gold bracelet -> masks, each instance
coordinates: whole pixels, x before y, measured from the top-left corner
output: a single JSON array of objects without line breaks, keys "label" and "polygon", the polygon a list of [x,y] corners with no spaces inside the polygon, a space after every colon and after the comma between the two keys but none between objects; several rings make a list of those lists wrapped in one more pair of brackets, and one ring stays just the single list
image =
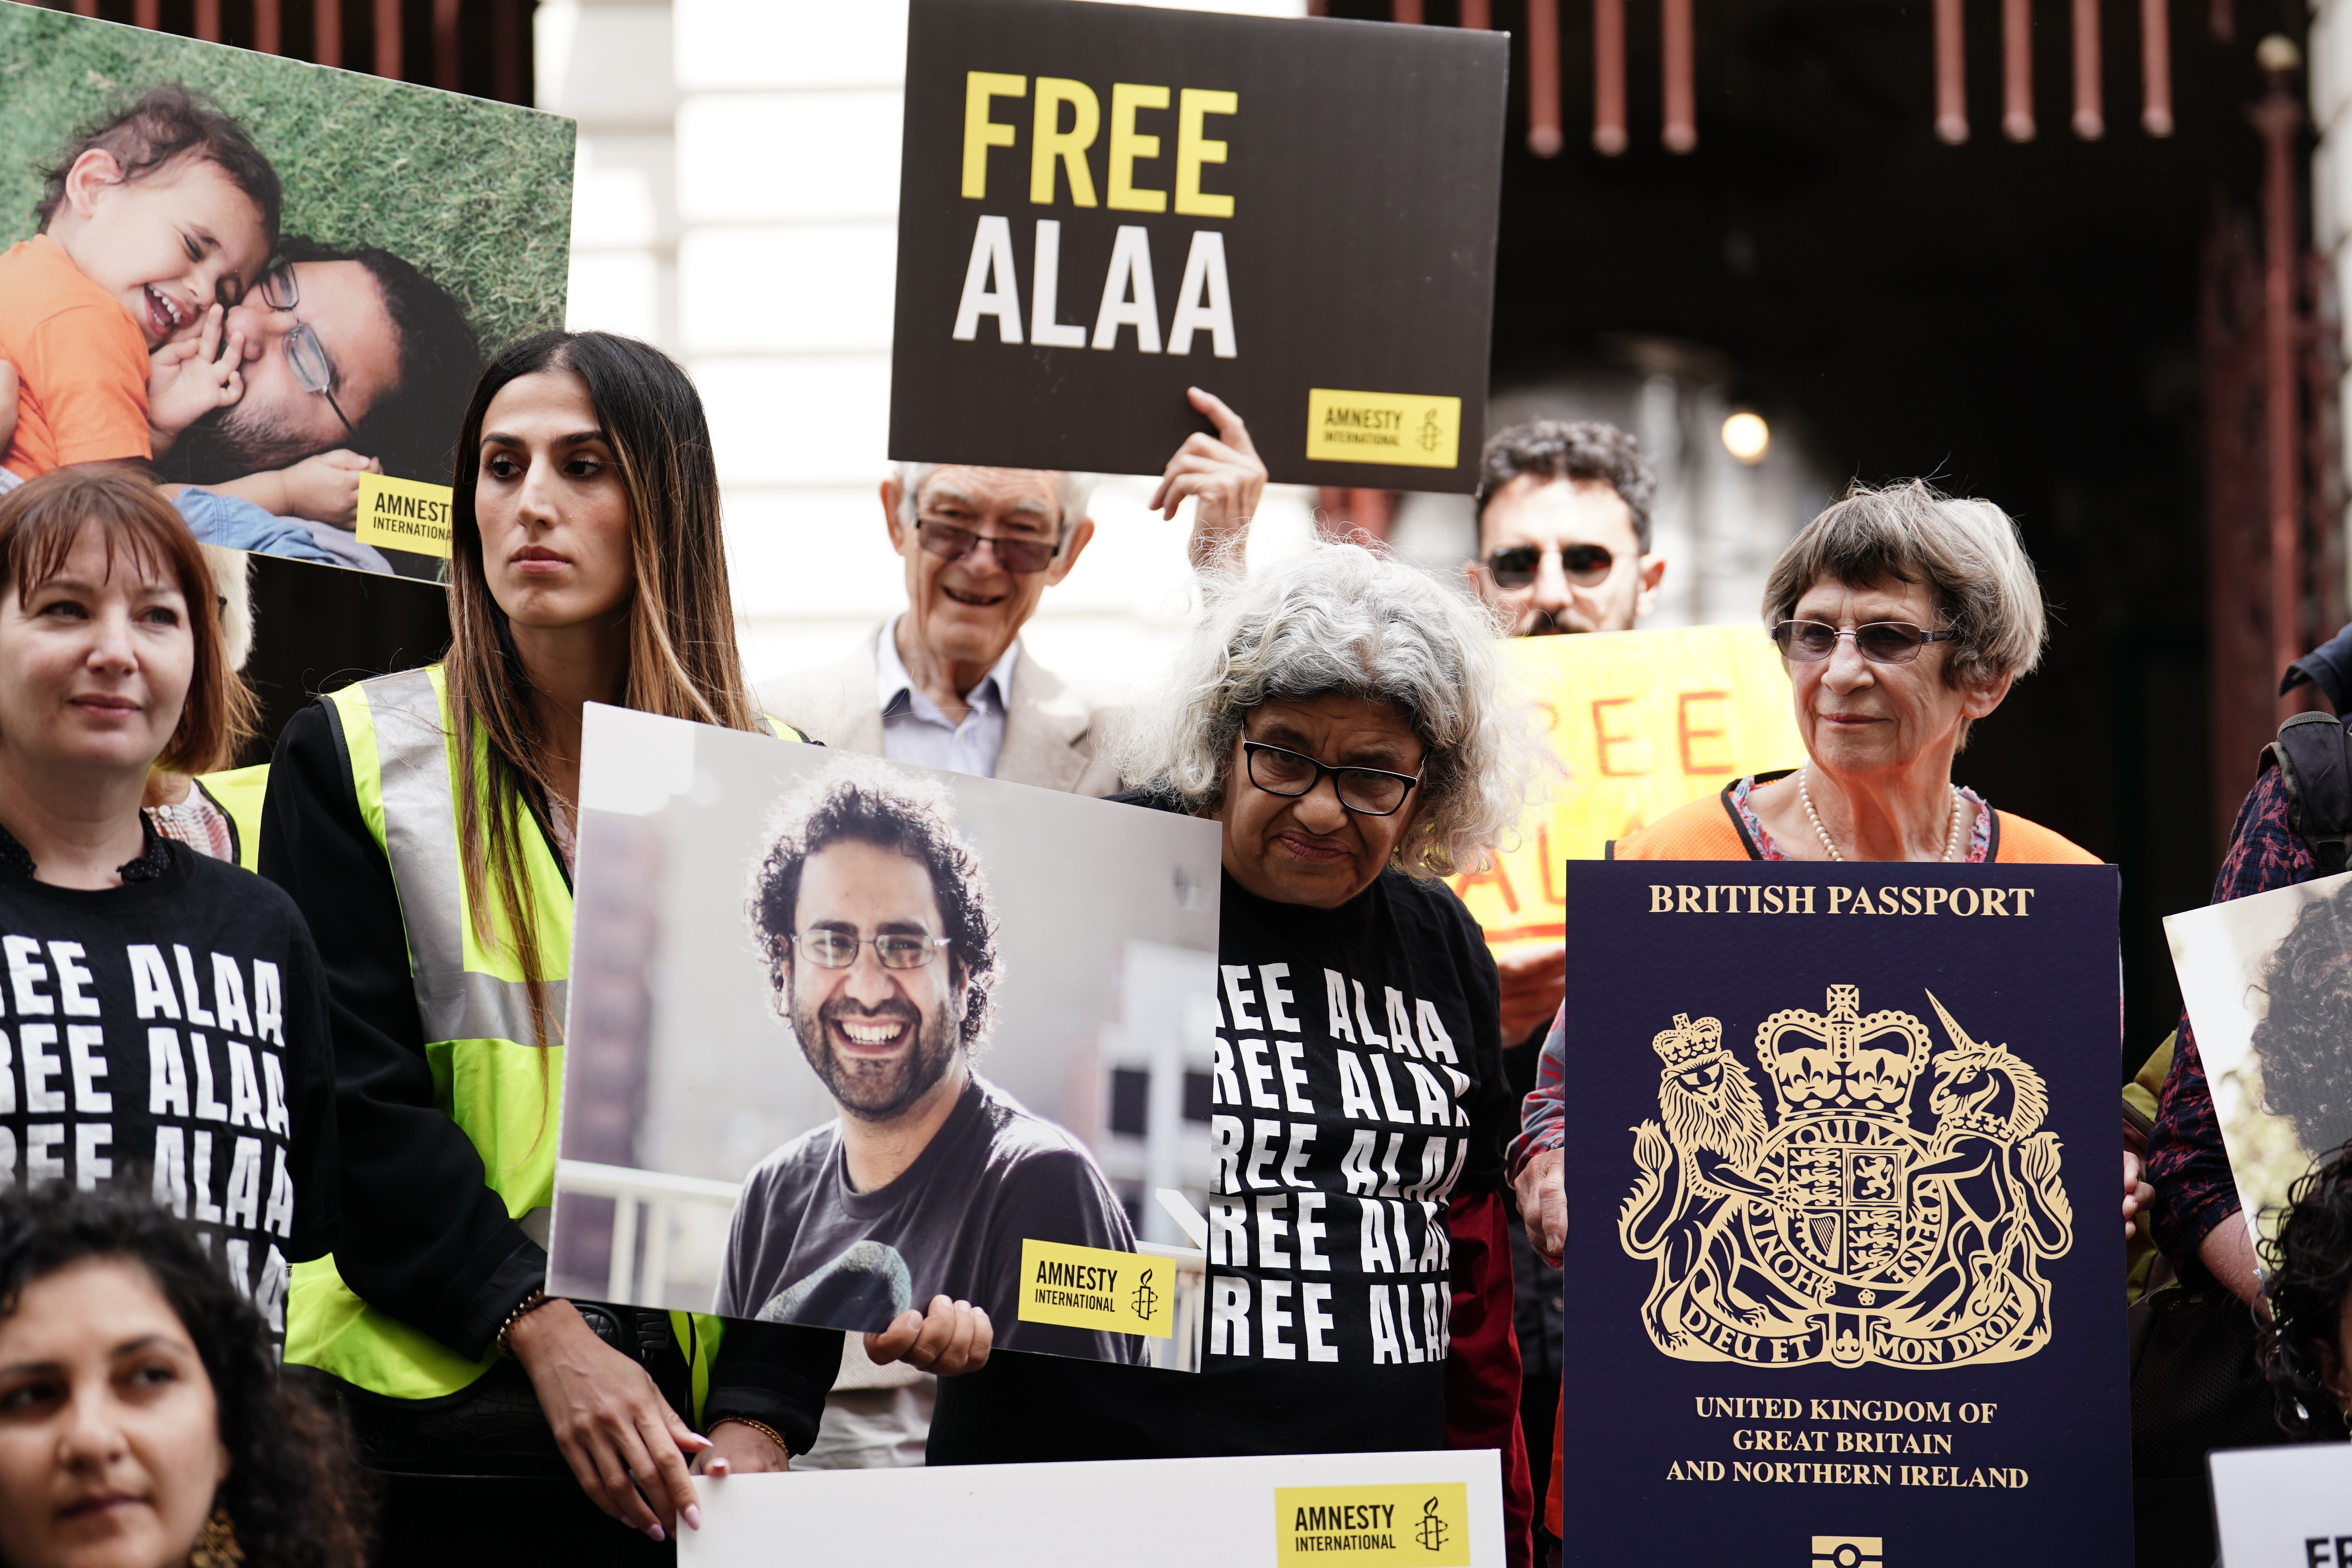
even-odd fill
[{"label": "gold bracelet", "polygon": [[746,1416],[730,1415],[712,1424],[712,1431],[730,1422],[746,1426],[768,1438],[789,1458],[794,1456],[794,1451],[780,1432],[766,1423]]},{"label": "gold bracelet", "polygon": [[501,1325],[495,1337],[496,1347],[502,1354],[511,1354],[509,1337],[513,1328],[524,1317],[552,1300],[543,1289],[537,1289],[525,1297],[510,1313]]}]

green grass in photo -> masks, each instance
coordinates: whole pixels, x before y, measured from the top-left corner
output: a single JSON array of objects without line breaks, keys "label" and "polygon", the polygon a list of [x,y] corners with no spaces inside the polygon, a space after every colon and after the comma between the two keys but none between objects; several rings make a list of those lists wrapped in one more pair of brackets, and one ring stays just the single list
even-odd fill
[{"label": "green grass in photo", "polygon": [[486,356],[514,338],[564,324],[574,131],[569,119],[0,0],[0,248],[32,235],[43,170],[79,128],[156,85],[181,83],[241,121],[277,169],[285,189],[283,229],[332,246],[374,245],[405,258],[461,303]]}]

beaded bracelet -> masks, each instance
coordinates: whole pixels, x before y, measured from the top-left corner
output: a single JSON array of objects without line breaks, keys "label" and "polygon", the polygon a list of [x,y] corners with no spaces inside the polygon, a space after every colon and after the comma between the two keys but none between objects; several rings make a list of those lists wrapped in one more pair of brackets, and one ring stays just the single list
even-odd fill
[{"label": "beaded bracelet", "polygon": [[766,1423],[746,1416],[730,1415],[713,1424],[713,1429],[730,1422],[746,1426],[765,1436],[790,1458],[794,1451],[780,1432]]},{"label": "beaded bracelet", "polygon": [[541,1288],[528,1294],[509,1314],[501,1325],[495,1337],[496,1347],[503,1353],[511,1353],[508,1340],[511,1331],[522,1318],[553,1300]]}]

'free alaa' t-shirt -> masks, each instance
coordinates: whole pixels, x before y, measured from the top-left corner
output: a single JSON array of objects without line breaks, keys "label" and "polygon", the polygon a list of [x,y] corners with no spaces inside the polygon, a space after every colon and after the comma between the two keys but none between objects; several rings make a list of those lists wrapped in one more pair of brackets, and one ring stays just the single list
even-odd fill
[{"label": "'free alaa' t-shirt", "polygon": [[1198,1374],[996,1356],[982,1371],[942,1381],[928,1453],[930,1463],[1397,1450],[1441,1447],[1452,1300],[1447,1205],[1455,1194],[1495,1191],[1516,1109],[1500,1061],[1498,979],[1477,925],[1447,887],[1390,870],[1337,910],[1271,902],[1223,878],[1211,1133],[1216,1186],[1209,1200],[1205,1358]]},{"label": "'free alaa' t-shirt", "polygon": [[1020,1321],[1022,1243],[1033,1239],[1132,1252],[1136,1245],[1127,1215],[1088,1153],[1076,1139],[973,1072],[954,1107],[908,1168],[886,1185],[862,1194],[849,1184],[837,1121],[814,1130],[774,1152],[749,1177],[736,1209],[714,1310],[717,1314],[874,1332],[940,1294],[971,1301],[990,1314],[994,1347],[1123,1363],[1144,1358],[1139,1336]]},{"label": "'free alaa' t-shirt", "polygon": [[161,837],[149,826],[142,857],[122,868],[122,886],[89,891],[37,882],[29,856],[0,830],[0,1170],[14,1185],[68,1180],[86,1189],[121,1185],[149,1195],[181,1217],[265,1318],[281,1352],[289,1264],[323,1255],[332,1243],[336,1147],[331,1047],[322,972],[304,922],[285,892],[258,877]]}]

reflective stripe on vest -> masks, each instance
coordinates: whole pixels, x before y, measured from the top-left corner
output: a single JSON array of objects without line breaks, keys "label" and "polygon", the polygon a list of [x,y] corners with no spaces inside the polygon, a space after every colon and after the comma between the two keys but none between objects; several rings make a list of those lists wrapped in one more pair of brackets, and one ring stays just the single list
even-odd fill
[{"label": "reflective stripe on vest", "polygon": [[[464,884],[455,800],[457,757],[447,736],[441,667],[436,666],[364,682],[335,696],[351,732],[350,710],[362,705],[372,717],[380,805],[380,837],[398,889],[410,948],[415,993],[427,1042],[481,1040],[533,1043],[528,989],[509,961],[509,978],[484,971]],[[527,829],[520,835],[532,901],[546,914],[551,896],[560,897],[560,932],[541,931],[541,968],[568,967],[571,893],[541,836]],[[555,977],[542,985],[551,1018],[563,1018],[568,984]],[[549,946],[549,934],[561,935],[561,945]]]},{"label": "reflective stripe on vest", "polygon": [[[526,985],[512,952],[512,918],[501,909],[491,923],[497,945],[485,949],[473,929],[459,852],[456,753],[446,725],[444,672],[436,666],[362,682],[331,694],[361,815],[391,866],[407,939],[415,994],[437,1102],[474,1143],[485,1167],[485,1181],[528,1235],[544,1246],[552,1197],[562,1048],[536,1042]],[[342,1280],[330,1258],[297,1267],[289,1303],[287,1357],[387,1396],[419,1400],[465,1389],[496,1360],[495,1349],[472,1361],[360,1299]],[[572,904],[571,891],[543,836],[525,823],[520,869],[535,918],[550,1018],[560,1028],[565,1004]]]}]

